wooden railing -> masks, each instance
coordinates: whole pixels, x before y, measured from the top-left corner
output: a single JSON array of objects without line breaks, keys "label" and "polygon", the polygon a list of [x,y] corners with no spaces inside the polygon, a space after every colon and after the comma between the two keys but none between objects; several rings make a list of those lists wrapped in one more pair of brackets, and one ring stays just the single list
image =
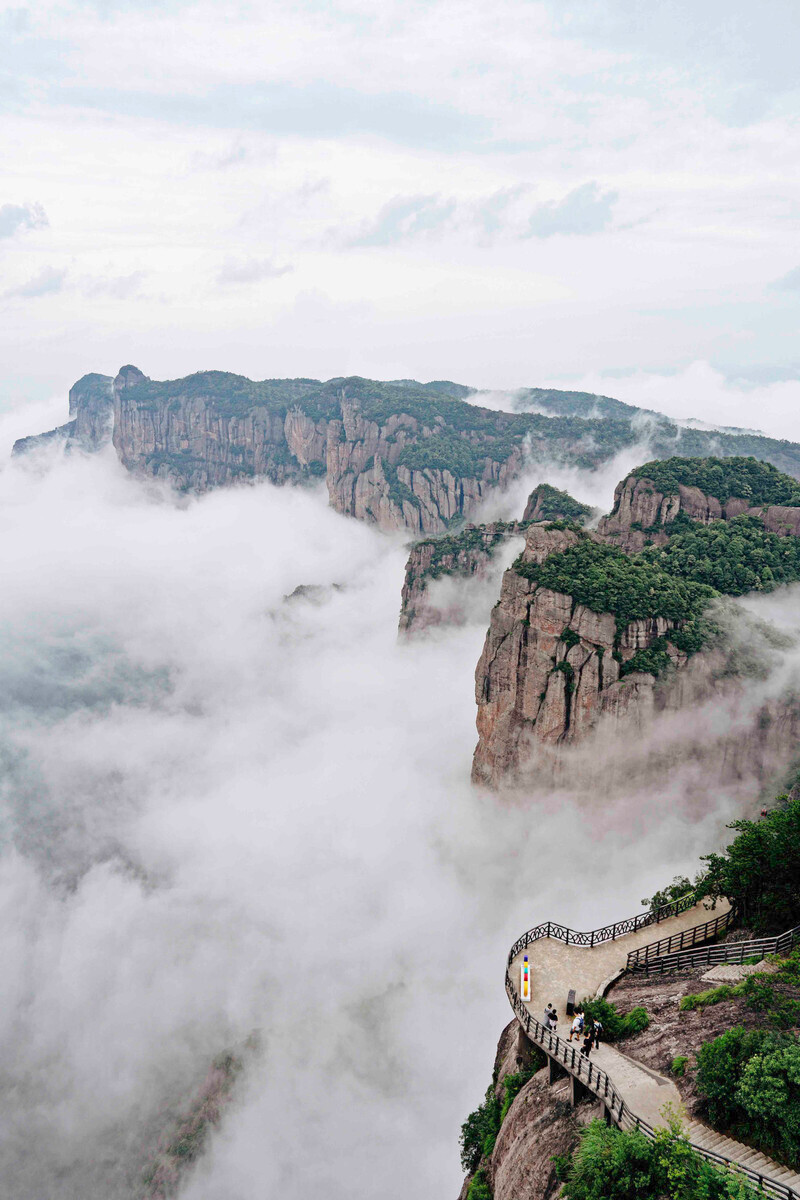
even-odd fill
[{"label": "wooden railing", "polygon": [[751,958],[762,958],[767,955],[788,953],[794,946],[800,944],[800,925],[776,936],[765,938],[710,945],[689,949],[691,942],[687,942],[684,947],[675,946],[659,951],[656,948],[676,939],[666,939],[631,952],[628,956],[627,971],[634,973],[665,973],[690,967],[723,963],[740,964]]},{"label": "wooden railing", "polygon": [[566,926],[550,921],[541,924],[522,935],[513,945],[508,957],[508,966],[519,952],[537,940],[543,938],[556,938],[570,945],[592,947],[631,933],[641,928],[656,924],[687,911],[697,903],[695,892],[689,892],[677,900],[663,906],[652,912],[641,913],[634,917],[588,932],[575,931]]},{"label": "wooden railing", "polygon": [[[628,1130],[637,1129],[652,1141],[656,1135],[654,1127],[634,1113],[616,1089],[608,1073],[594,1065],[588,1056],[583,1056],[576,1048],[545,1027],[532,1016],[522,1001],[507,970],[505,976],[505,987],[514,1011],[527,1036],[551,1058],[562,1064],[566,1070],[602,1101],[611,1117],[619,1127]],[[776,1200],[800,1200],[800,1193],[785,1184],[704,1147],[687,1142],[695,1153],[723,1170],[732,1171]]]}]

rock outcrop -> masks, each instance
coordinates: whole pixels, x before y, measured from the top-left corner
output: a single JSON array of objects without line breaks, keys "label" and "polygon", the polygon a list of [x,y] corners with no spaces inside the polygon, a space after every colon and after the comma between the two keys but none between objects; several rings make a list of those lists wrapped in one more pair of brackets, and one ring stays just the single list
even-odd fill
[{"label": "rock outcrop", "polygon": [[[110,426],[113,444],[124,465],[133,472],[169,480],[180,489],[199,491],[263,477],[279,484],[326,481],[330,503],[336,510],[391,530],[408,530],[416,536],[441,533],[471,516],[487,494],[516,478],[525,462],[558,461],[591,470],[641,438],[625,408],[581,408],[578,416],[554,406],[551,413],[490,410],[465,402],[474,390],[442,380],[424,384],[403,380],[386,383],[358,378],[252,380],[225,372],[208,371],[171,381],[154,381],[129,364],[115,376],[87,375],[70,391],[70,422],[49,433],[17,441],[16,454],[57,440],[71,449],[94,450],[106,445]],[[715,442],[729,455],[739,455],[745,445],[800,476],[800,446],[759,437],[741,437],[692,433],[693,449],[709,452]],[[680,440],[681,432],[665,420],[662,431],[671,446]],[[543,501],[533,519],[553,518]]]},{"label": "rock outcrop", "polygon": [[629,553],[638,551],[648,544],[664,545],[669,537],[669,527],[680,514],[703,525],[719,519],[729,520],[742,515],[758,517],[769,531],[784,536],[800,536],[800,508],[777,505],[752,506],[745,497],[729,497],[724,503],[696,487],[679,484],[675,493],[664,493],[646,476],[631,474],[616,486],[612,512],[598,523],[598,532],[606,541],[616,544]]},{"label": "rock outcrop", "polygon": [[[538,485],[529,495],[521,521],[497,522],[467,526],[456,534],[421,541],[412,546],[407,564],[402,594],[399,627],[401,633],[416,633],[440,624],[460,625],[466,620],[468,597],[462,585],[467,580],[487,580],[499,548],[513,538],[522,536],[529,524],[546,520],[585,523],[595,512],[591,507],[580,503],[564,492],[544,483]],[[452,580],[459,586],[448,590],[447,595],[434,597],[436,581],[444,578]]]},{"label": "rock outcrop", "polygon": [[405,578],[401,594],[400,634],[416,634],[439,624],[460,625],[466,621],[465,593],[462,587],[443,604],[435,602],[432,596],[432,584],[445,577],[456,579],[462,584],[467,580],[486,579],[497,550],[511,538],[520,536],[526,527],[523,522],[490,522],[481,526],[469,525],[458,534],[419,542],[412,547],[406,566]]},{"label": "rock outcrop", "polygon": [[[674,766],[684,758],[704,760],[706,778],[767,780],[787,765],[800,730],[800,706],[789,682],[777,693],[767,690],[757,699],[771,651],[767,634],[750,635],[738,626],[746,619],[740,610],[720,610],[719,620],[732,626],[690,657],[680,648],[682,621],[656,616],[621,622],[614,612],[594,612],[569,594],[547,588],[525,574],[525,564],[538,564],[587,538],[599,544],[600,536],[536,523],[527,529],[524,554],[504,575],[499,603],[495,606],[476,675],[478,745],[473,760],[473,781],[490,786],[562,779],[570,762],[576,787],[580,771],[568,754],[580,745],[610,785],[618,775],[632,781]],[[654,730],[654,721],[691,712],[691,720]],[[753,642],[753,662],[745,662],[738,647]],[[659,671],[640,656],[648,651],[659,656]],[[624,753],[613,753],[621,738]],[[755,645],[763,635],[767,639],[756,652]]]}]

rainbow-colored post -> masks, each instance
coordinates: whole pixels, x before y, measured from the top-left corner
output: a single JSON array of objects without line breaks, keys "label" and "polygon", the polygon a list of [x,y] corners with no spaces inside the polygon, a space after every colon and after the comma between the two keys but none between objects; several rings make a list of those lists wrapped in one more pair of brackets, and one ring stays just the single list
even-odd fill
[{"label": "rainbow-colored post", "polygon": [[530,968],[527,956],[524,956],[523,963],[521,967],[521,997],[524,1002],[529,1002],[531,998],[531,983]]}]

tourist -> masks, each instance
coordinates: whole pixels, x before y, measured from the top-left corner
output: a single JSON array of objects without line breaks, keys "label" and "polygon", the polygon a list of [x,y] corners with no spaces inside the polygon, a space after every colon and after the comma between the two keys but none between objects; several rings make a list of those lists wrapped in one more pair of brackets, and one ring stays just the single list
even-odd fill
[{"label": "tourist", "polygon": [[555,1031],[557,1027],[558,1015],[555,1009],[553,1008],[550,1013],[549,1024],[549,1028],[551,1031]]},{"label": "tourist", "polygon": [[604,1032],[602,1023],[599,1019],[595,1019],[594,1024],[594,1043],[595,1047],[599,1046],[602,1034]]},{"label": "tourist", "polygon": [[568,1040],[569,1042],[573,1042],[573,1037],[576,1036],[580,1041],[580,1037],[583,1027],[583,1017],[580,1011],[576,1010],[572,1023]]},{"label": "tourist", "polygon": [[543,1025],[546,1030],[550,1028],[550,1017],[553,1010],[552,1003],[548,1003],[544,1011],[543,1018]]},{"label": "tourist", "polygon": [[586,1029],[583,1045],[580,1053],[588,1059],[593,1043],[593,1026],[589,1025]]}]

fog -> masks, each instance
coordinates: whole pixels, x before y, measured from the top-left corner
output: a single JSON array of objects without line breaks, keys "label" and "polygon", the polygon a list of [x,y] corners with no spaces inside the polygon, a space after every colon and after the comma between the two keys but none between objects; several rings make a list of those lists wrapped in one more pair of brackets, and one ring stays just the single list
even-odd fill
[{"label": "fog", "polygon": [[[510,1015],[503,989],[504,954],[519,932],[550,916],[586,929],[637,910],[640,899],[717,843],[739,797],[720,788],[706,808],[660,804],[658,796],[607,796],[591,815],[567,790],[499,799],[467,782],[475,740],[473,678],[488,615],[477,603],[466,626],[398,643],[397,622],[406,544],[328,510],[325,492],[248,485],[190,499],[128,477],[111,454],[62,459],[53,451],[0,472],[2,671],[0,922],[0,1083],[6,1120],[0,1137],[0,1175],[14,1200],[112,1200],[143,1196],[141,1173],[176,1116],[187,1109],[213,1057],[259,1031],[261,1050],[250,1055],[225,1118],[180,1193],[189,1200],[455,1198],[459,1189],[458,1128],[489,1082],[496,1039]],[[594,502],[621,474],[614,477],[548,476]],[[285,600],[300,584],[319,589]]]}]

